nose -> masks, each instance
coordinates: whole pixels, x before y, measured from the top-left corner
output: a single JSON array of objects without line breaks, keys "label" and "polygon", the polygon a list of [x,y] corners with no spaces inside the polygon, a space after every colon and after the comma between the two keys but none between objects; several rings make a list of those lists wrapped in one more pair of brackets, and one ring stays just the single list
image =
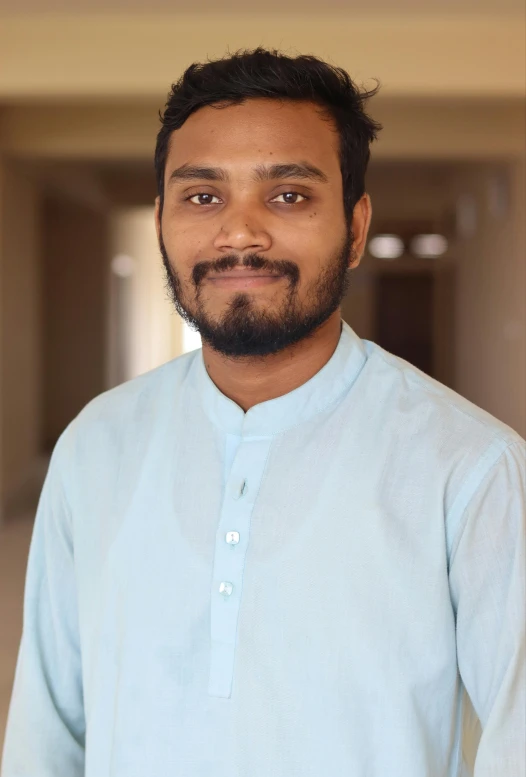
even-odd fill
[{"label": "nose", "polygon": [[268,250],[272,244],[272,239],[262,220],[261,214],[257,214],[251,207],[231,207],[222,211],[219,231],[214,241],[214,248],[219,251],[228,253],[234,250],[238,252],[247,251],[261,251]]}]

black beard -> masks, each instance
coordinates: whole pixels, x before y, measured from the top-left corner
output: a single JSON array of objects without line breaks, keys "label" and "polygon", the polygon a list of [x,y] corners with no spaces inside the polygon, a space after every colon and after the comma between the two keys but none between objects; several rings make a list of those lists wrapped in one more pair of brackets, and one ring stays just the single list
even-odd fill
[{"label": "black beard", "polygon": [[265,356],[276,353],[309,337],[337,310],[349,287],[350,281],[349,261],[352,256],[353,236],[349,229],[342,247],[331,259],[323,273],[310,288],[305,302],[299,303],[297,292],[299,280],[299,269],[293,262],[280,260],[270,262],[259,254],[248,254],[243,257],[242,264],[255,270],[268,269],[282,274],[289,278],[289,290],[280,307],[269,312],[254,302],[250,293],[240,292],[233,295],[226,310],[217,322],[208,317],[200,299],[201,287],[200,282],[208,273],[229,269],[240,264],[239,258],[234,255],[225,256],[216,262],[203,262],[194,267],[192,279],[196,293],[196,309],[192,312],[185,302],[180,279],[169,260],[161,233],[159,242],[165,270],[166,284],[171,299],[178,313],[191,328],[199,332],[203,341],[216,351],[228,357]]}]

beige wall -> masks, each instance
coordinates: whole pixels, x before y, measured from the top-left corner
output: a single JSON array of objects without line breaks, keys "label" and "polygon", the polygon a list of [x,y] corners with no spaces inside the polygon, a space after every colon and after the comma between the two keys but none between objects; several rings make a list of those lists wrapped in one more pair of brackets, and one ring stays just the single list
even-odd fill
[{"label": "beige wall", "polygon": [[391,96],[521,97],[526,90],[524,13],[452,13],[447,11],[431,13],[404,13],[397,9],[375,13],[368,10],[288,12],[285,4],[279,13],[246,10],[229,13],[222,8],[213,13],[65,14],[5,15],[0,26],[0,100],[110,97],[139,99],[150,95],[163,101],[170,84],[192,62],[225,55],[226,51],[259,45],[277,47],[293,52],[316,53],[347,69],[357,80],[380,78]]},{"label": "beige wall", "polygon": [[455,195],[472,195],[475,199],[478,216],[476,233],[458,241],[457,304],[456,312],[457,330],[456,380],[459,392],[517,430],[521,435],[526,437],[526,310],[525,163],[524,158],[505,166],[509,185],[509,209],[505,216],[491,215],[489,183],[495,173],[493,166],[481,166],[476,170],[460,172],[454,181],[453,190]]},{"label": "beige wall", "polygon": [[456,333],[456,321],[454,313],[456,305],[456,268],[453,263],[436,271],[434,280],[433,315],[434,359],[434,377],[442,383],[457,391],[455,369]]},{"label": "beige wall", "polygon": [[105,389],[106,315],[107,306],[108,238],[107,218],[105,214],[78,202],[51,197],[44,200],[42,229],[43,261],[43,356],[44,364],[42,441],[47,450],[52,446],[64,428],[88,401]]},{"label": "beige wall", "polygon": [[[156,134],[160,126],[158,112],[164,100],[151,98],[130,100],[63,100],[25,102],[20,99],[0,110],[0,147],[10,156],[33,161],[82,160],[142,161],[152,167]],[[385,126],[372,149],[373,159],[434,160],[478,160],[485,157],[507,158],[524,152],[526,118],[523,97],[470,99],[454,97],[433,98],[429,96],[390,98],[386,87],[369,104],[370,113]],[[166,88],[175,72],[175,68],[167,77]]]},{"label": "beige wall", "polygon": [[4,161],[0,166],[0,363],[1,389],[0,413],[1,481],[2,506],[8,508],[22,498],[24,491],[32,485],[39,450],[41,357],[39,324],[40,319],[39,274],[39,206],[38,193],[34,183],[17,167]]}]

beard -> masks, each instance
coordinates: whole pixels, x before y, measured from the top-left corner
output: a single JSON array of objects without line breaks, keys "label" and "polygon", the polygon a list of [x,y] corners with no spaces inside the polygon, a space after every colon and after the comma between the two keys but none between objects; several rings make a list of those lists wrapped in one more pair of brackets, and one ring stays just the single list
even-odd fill
[{"label": "beard", "polygon": [[216,321],[208,315],[201,299],[201,280],[210,273],[223,271],[240,265],[239,257],[232,255],[224,256],[216,262],[200,262],[193,268],[192,279],[195,290],[195,304],[191,307],[186,298],[179,275],[174,268],[168,256],[161,233],[159,243],[165,271],[166,286],[171,300],[179,314],[187,324],[201,335],[203,341],[217,352],[229,357],[262,357],[277,353],[301,341],[313,336],[317,329],[337,310],[349,287],[350,275],[349,261],[353,256],[352,248],[354,240],[351,230],[347,230],[345,238],[340,247],[330,258],[323,271],[308,288],[304,300],[299,300],[298,289],[300,273],[296,264],[285,260],[270,261],[255,253],[245,255],[240,264],[255,270],[267,270],[282,274],[289,279],[289,286],[282,303],[275,309],[269,310],[252,297],[250,293],[238,292],[233,295],[222,315]]}]

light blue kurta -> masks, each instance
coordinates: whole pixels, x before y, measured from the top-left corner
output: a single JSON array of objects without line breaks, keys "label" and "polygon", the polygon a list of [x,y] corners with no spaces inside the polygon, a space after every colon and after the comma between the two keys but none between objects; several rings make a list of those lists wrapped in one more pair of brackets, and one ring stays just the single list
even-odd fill
[{"label": "light blue kurta", "polygon": [[514,431],[450,390],[355,333],[345,322],[338,346],[330,361],[309,381],[288,394],[244,410],[220,392],[207,374],[199,349],[95,398],[70,425],[56,446],[40,502],[31,547],[25,597],[24,628],[6,737],[3,777],[450,777],[471,773],[463,764],[461,734],[465,688],[481,721],[482,733],[475,769],[476,777],[523,777],[525,773],[525,443]]}]

